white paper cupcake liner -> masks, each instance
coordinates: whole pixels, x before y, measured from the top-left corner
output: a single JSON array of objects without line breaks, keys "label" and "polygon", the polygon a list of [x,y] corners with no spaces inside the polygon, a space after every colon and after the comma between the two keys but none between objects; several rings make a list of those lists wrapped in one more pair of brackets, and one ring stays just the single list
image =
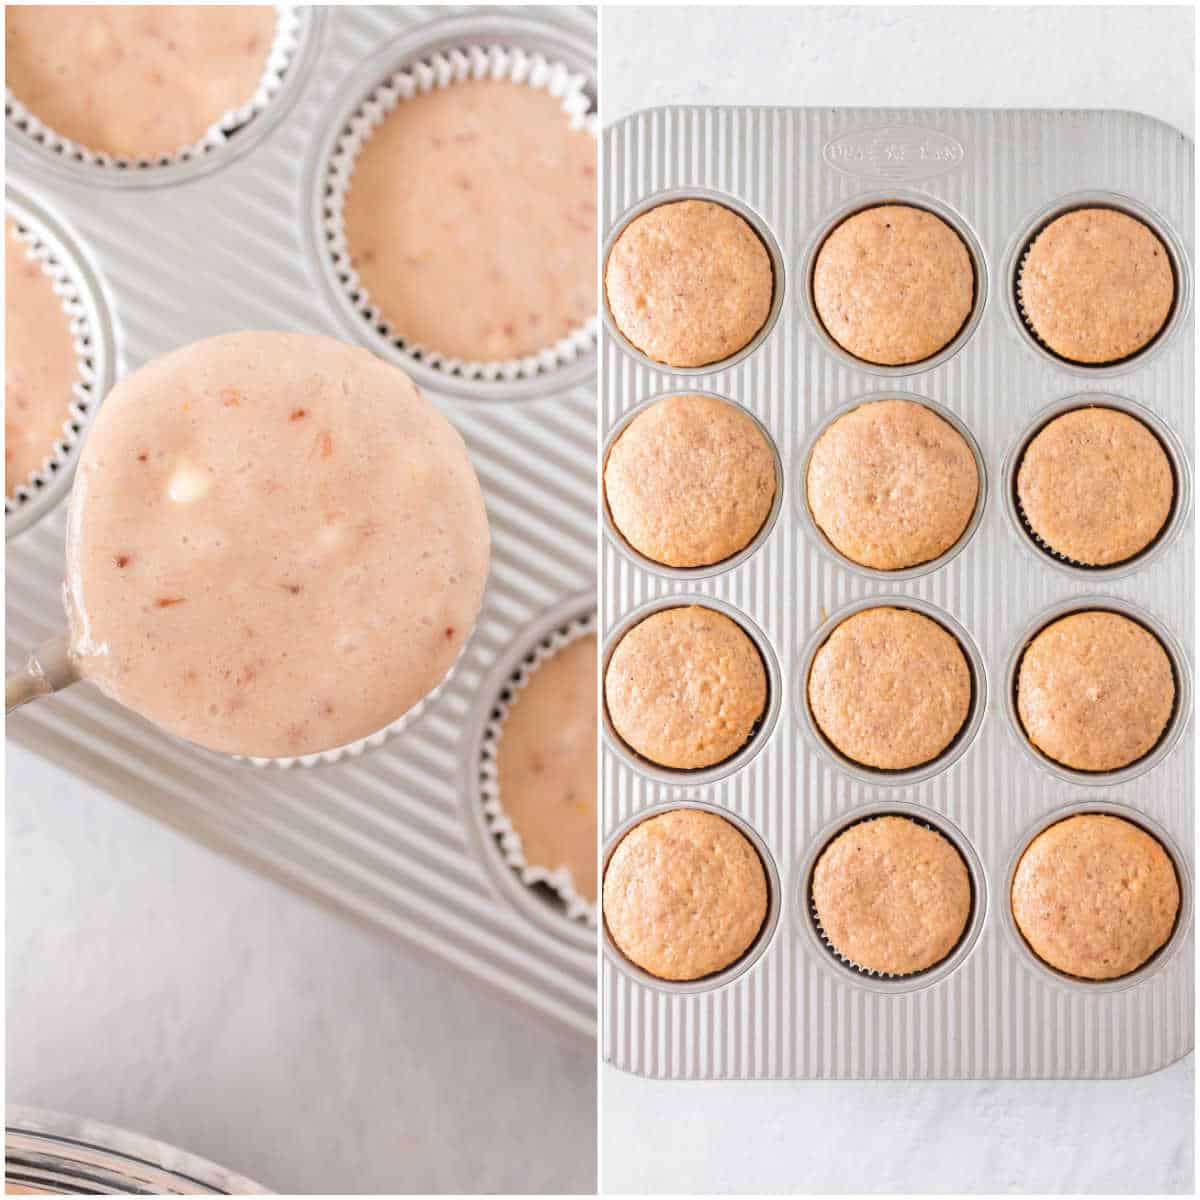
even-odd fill
[{"label": "white paper cupcake liner", "polygon": [[13,223],[29,258],[39,263],[43,272],[48,276],[68,318],[76,363],[76,378],[72,386],[70,399],[64,397],[63,420],[59,438],[46,448],[46,454],[39,468],[5,500],[6,523],[55,479],[72,466],[84,431],[102,397],[98,395],[95,333],[91,327],[84,295],[85,287],[76,265],[58,255],[34,223],[23,215],[7,209],[7,216]]},{"label": "white paper cupcake liner", "polygon": [[131,158],[115,156],[80,145],[46,125],[6,88],[6,120],[24,135],[41,147],[73,162],[110,170],[141,169],[170,166],[198,158],[227,144],[232,134],[243,128],[269,105],[281,87],[299,44],[300,32],[300,17],[295,4],[278,4],[275,34],[262,75],[253,95],[242,106],[226,111],[195,143],[150,157]]},{"label": "white paper cupcake liner", "polygon": [[585,129],[595,138],[598,133],[597,116],[584,89],[586,79],[563,64],[510,46],[472,45],[433,54],[396,71],[363,98],[336,142],[322,173],[324,241],[338,280],[362,320],[390,342],[394,349],[434,369],[461,379],[489,382],[514,382],[541,376],[570,365],[594,352],[598,339],[599,317],[594,314],[585,324],[539,352],[516,359],[497,361],[470,361],[441,354],[405,338],[371,300],[352,264],[344,224],[344,208],[357,156],[375,130],[401,101],[466,80],[504,79],[546,91],[559,100],[574,129]]},{"label": "white paper cupcake liner", "polygon": [[562,903],[568,920],[585,922],[594,929],[597,924],[597,905],[579,895],[568,869],[562,867],[553,869],[529,863],[525,857],[521,838],[505,811],[500,793],[497,765],[503,727],[516,696],[545,662],[574,641],[598,631],[595,612],[570,620],[547,632],[526,654],[496,700],[483,734],[480,762],[480,789],[487,827],[505,862],[528,887],[543,885],[551,889]]}]

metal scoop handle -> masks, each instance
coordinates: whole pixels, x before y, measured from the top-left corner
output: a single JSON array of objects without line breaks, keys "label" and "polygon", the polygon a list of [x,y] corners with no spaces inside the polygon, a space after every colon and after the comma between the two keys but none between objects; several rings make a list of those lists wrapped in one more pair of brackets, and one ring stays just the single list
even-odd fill
[{"label": "metal scoop handle", "polygon": [[70,655],[68,634],[64,632],[44,643],[31,653],[23,670],[6,675],[6,714],[38,697],[48,695],[75,683],[79,677]]}]

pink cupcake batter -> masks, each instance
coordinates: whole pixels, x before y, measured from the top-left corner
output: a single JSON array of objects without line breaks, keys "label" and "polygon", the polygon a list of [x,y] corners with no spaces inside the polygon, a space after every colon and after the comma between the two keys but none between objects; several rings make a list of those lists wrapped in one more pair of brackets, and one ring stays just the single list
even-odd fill
[{"label": "pink cupcake batter", "polygon": [[222,752],[263,757],[302,755],[351,743],[395,721],[437,685],[452,665],[478,614],[488,566],[489,535],[481,490],[460,435],[399,370],[367,353],[328,338],[290,333],[244,332],[207,339],[167,354],[119,382],[98,412],[79,465],[68,517],[66,596],[73,652],[82,675],[129,708],[186,739]]},{"label": "pink cupcake batter", "polygon": [[72,6],[49,4],[6,8],[7,85],[26,108],[50,129],[93,151],[134,159],[169,154],[198,141],[228,111],[241,107],[253,97],[266,66],[278,18],[272,5],[122,5]]},{"label": "pink cupcake batter", "polygon": [[51,455],[68,419],[73,387],[79,376],[69,317],[41,263],[29,256],[26,243],[18,237],[15,224],[6,218],[5,267],[5,416],[6,496],[13,496],[17,487],[28,482]]},{"label": "pink cupcake batter", "polygon": [[502,79],[461,81],[400,102],[365,142],[356,160],[343,213],[351,261],[369,296],[394,331],[408,343],[448,357],[477,362],[511,360],[541,351],[584,325],[596,310],[596,140],[587,130],[573,129],[560,101],[543,90]]}]

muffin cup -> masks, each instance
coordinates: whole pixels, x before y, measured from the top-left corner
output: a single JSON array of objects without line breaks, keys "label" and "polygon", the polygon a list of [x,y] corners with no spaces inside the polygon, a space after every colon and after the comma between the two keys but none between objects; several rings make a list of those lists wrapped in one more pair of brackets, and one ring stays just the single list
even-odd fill
[{"label": "muffin cup", "polygon": [[[1022,748],[1042,769],[1064,781],[1092,786],[1111,786],[1130,781],[1157,766],[1178,744],[1188,723],[1192,701],[1192,688],[1189,664],[1182,644],[1165,625],[1149,613],[1128,601],[1109,596],[1083,596],[1061,602],[1045,610],[1026,625],[1016,640],[1007,662],[1005,674],[1005,704],[1012,733]],[[1042,753],[1026,734],[1017,706],[1017,684],[1021,662],[1028,646],[1041,631],[1060,618],[1073,614],[1094,611],[1111,612],[1135,621],[1155,637],[1170,660],[1175,686],[1175,702],[1170,718],[1157,743],[1145,754],[1126,766],[1109,771],[1086,771],[1069,767]]]},{"label": "muffin cup", "polygon": [[[883,582],[899,582],[921,577],[945,566],[967,547],[981,523],[988,497],[988,480],[986,464],[981,450],[973,434],[961,419],[949,409],[925,396],[914,393],[890,390],[866,393],[836,408],[814,429],[797,457],[794,472],[796,483],[793,494],[796,511],[819,550],[837,564],[860,575]],[[955,542],[937,557],[909,567],[892,570],[873,568],[854,561],[836,548],[817,524],[808,502],[808,471],[812,454],[821,437],[842,417],[868,404],[885,400],[898,400],[920,404],[951,426],[965,442],[974,459],[978,478],[978,490],[975,506],[966,525]]]},{"label": "muffin cup", "polygon": [[746,838],[757,854],[762,865],[767,887],[767,912],[754,940],[741,956],[727,967],[696,980],[678,981],[665,980],[646,971],[629,960],[616,945],[608,929],[607,922],[603,922],[603,949],[605,957],[622,972],[644,986],[676,995],[692,995],[709,992],[729,985],[748,972],[768,949],[778,926],[781,909],[781,884],[777,866],[764,840],[748,821],[729,809],[709,803],[677,801],[657,804],[641,810],[621,823],[610,835],[603,849],[601,879],[601,893],[609,861],[624,837],[643,821],[666,812],[681,809],[693,809],[711,813],[724,819]]},{"label": "muffin cup", "polygon": [[63,498],[68,490],[82,438],[114,375],[112,341],[106,312],[101,308],[96,280],[67,235],[53,221],[11,192],[6,196],[6,215],[13,220],[28,255],[39,262],[44,273],[50,278],[69,321],[77,367],[71,398],[64,406],[59,438],[48,446],[41,465],[5,499],[6,539],[30,526]]},{"label": "muffin cup", "polygon": [[[232,135],[257,122],[280,93],[305,42],[306,25],[314,21],[314,10],[307,10],[302,18],[299,5],[278,3],[276,29],[267,59],[254,94],[243,104],[222,114],[196,142],[152,157],[115,156],[80,145],[46,125],[6,88],[6,117],[9,124],[50,161],[74,170],[83,169],[89,182],[136,183],[166,182],[161,173],[169,169],[207,163],[213,152],[230,145]],[[177,170],[170,170],[170,177],[177,176]]]},{"label": "muffin cup", "polygon": [[[1132,400],[1105,393],[1076,394],[1045,408],[1034,417],[1006,457],[1002,470],[1010,517],[1021,538],[1032,545],[1040,558],[1079,578],[1119,578],[1141,569],[1159,557],[1176,536],[1190,508],[1190,475],[1186,453],[1174,432],[1153,412]],[[1055,550],[1040,537],[1029,522],[1019,499],[1017,481],[1024,455],[1034,438],[1056,418],[1070,412],[1089,408],[1102,408],[1121,412],[1138,421],[1152,433],[1168,458],[1174,480],[1174,492],[1171,508],[1162,527],[1150,543],[1130,557],[1109,565],[1086,564],[1070,558]]]},{"label": "muffin cup", "polygon": [[[917,597],[885,594],[863,598],[844,607],[827,618],[810,637],[802,650],[796,675],[796,713],[803,732],[813,748],[845,774],[865,784],[904,786],[922,782],[944,772],[965,754],[977,736],[985,718],[987,706],[987,681],[983,658],[977,645],[964,626],[943,610]],[[811,711],[808,698],[808,680],[816,655],[838,626],[854,614],[872,608],[907,609],[928,617],[954,638],[966,659],[971,677],[971,702],[963,725],[949,744],[934,759],[911,768],[891,770],[867,766],[846,756],[824,735]]]},{"label": "muffin cup", "polygon": [[[1191,283],[1186,254],[1178,237],[1162,217],[1130,197],[1115,192],[1097,191],[1075,193],[1062,197],[1040,210],[1016,236],[1007,253],[1008,305],[1010,316],[1027,342],[1048,361],[1070,371],[1101,378],[1123,373],[1141,366],[1173,337],[1190,304]],[[1040,233],[1057,218],[1082,208],[1108,208],[1122,213],[1139,221],[1152,231],[1166,249],[1175,283],[1174,301],[1162,328],[1145,346],[1121,359],[1097,364],[1081,363],[1058,354],[1042,340],[1025,312],[1021,299],[1020,281],[1032,244]]]},{"label": "muffin cup", "polygon": [[[927,372],[953,358],[972,337],[982,317],[988,299],[988,277],[985,257],[980,241],[961,215],[947,205],[923,193],[894,190],[856,196],[854,200],[844,205],[823,222],[803,253],[800,268],[800,277],[804,283],[803,311],[814,334],[829,352],[850,368],[876,375],[895,378]],[[935,353],[914,363],[891,365],[873,363],[856,357],[840,345],[827,330],[817,309],[813,292],[813,278],[819,253],[830,235],[848,219],[858,213],[885,205],[898,205],[921,209],[939,218],[954,231],[967,249],[974,273],[974,293],[972,307],[964,323],[949,342]]]},{"label": "muffin cup", "polygon": [[[807,930],[810,949],[842,979],[881,993],[903,993],[927,988],[956,972],[966,960],[979,938],[984,924],[987,906],[986,876],[982,863],[969,840],[962,831],[945,817],[919,805],[899,802],[876,804],[853,809],[825,827],[816,835],[797,872],[797,900],[801,918],[799,924]],[[903,974],[886,973],[864,967],[843,955],[828,938],[820,922],[812,892],[813,876],[818,860],[832,841],[854,825],[883,816],[902,817],[945,837],[958,852],[967,869],[971,893],[971,906],[964,928],[955,944],[943,959],[922,970]]]},{"label": "muffin cup", "polygon": [[701,188],[680,188],[656,193],[641,201],[625,212],[608,233],[601,254],[601,276],[602,282],[611,252],[617,240],[632,221],[648,211],[666,204],[689,200],[708,201],[730,210],[747,223],[767,251],[771,264],[773,280],[772,301],[764,323],[747,344],[725,359],[696,367],[671,366],[651,358],[632,343],[618,327],[609,308],[602,283],[602,317],[608,333],[625,354],[635,361],[657,372],[684,377],[701,377],[727,370],[756,352],[769,336],[781,313],[785,296],[786,276],[784,257],[777,241],[763,217],[741,200],[724,193]]},{"label": "muffin cup", "polygon": [[504,361],[471,361],[441,354],[406,339],[371,299],[353,267],[344,224],[344,207],[357,157],[373,133],[397,105],[416,96],[468,80],[503,79],[545,91],[559,100],[573,127],[598,136],[598,118],[586,89],[585,77],[560,60],[510,44],[466,42],[456,48],[431,50],[413,57],[369,88],[339,125],[334,140],[318,164],[316,183],[320,196],[317,250],[337,291],[355,315],[359,337],[368,339],[384,356],[424,378],[431,387],[452,390],[465,385],[473,399],[489,395],[489,385],[499,398],[513,398],[513,385],[521,392],[531,381],[558,376],[574,366],[586,365],[594,357],[598,334],[597,317],[535,354]]},{"label": "muffin cup", "polygon": [[[601,508],[604,532],[609,542],[639,567],[657,575],[682,582],[710,578],[734,569],[753,557],[774,529],[783,504],[784,472],[778,447],[770,431],[757,415],[744,406],[726,396],[698,389],[678,389],[652,395],[627,411],[609,434],[601,451]],[[660,401],[675,396],[696,396],[703,396],[718,400],[743,414],[752,421],[768,445],[774,460],[776,485],[774,499],[765,520],[753,537],[742,549],[715,563],[698,567],[672,567],[645,556],[628,542],[612,517],[603,482],[603,474],[613,447],[637,417]]]},{"label": "muffin cup", "polygon": [[[1104,801],[1071,803],[1043,816],[1021,835],[1008,861],[1004,875],[1005,891],[1001,905],[1004,928],[1011,944],[1027,968],[1040,978],[1067,989],[1092,994],[1108,994],[1124,991],[1143,982],[1163,969],[1178,952],[1190,933],[1192,909],[1192,881],[1185,856],[1172,837],[1156,822],[1140,811],[1126,805]],[[1035,952],[1019,930],[1012,912],[1011,893],[1016,871],[1025,852],[1040,833],[1069,817],[1086,814],[1104,814],[1121,818],[1141,828],[1160,844],[1172,862],[1180,892],[1180,901],[1174,927],[1167,941],[1143,964],[1127,974],[1108,980],[1092,980],[1070,975],[1051,966]]]},{"label": "muffin cup", "polygon": [[[610,749],[641,775],[657,782],[679,786],[701,786],[716,782],[744,769],[757,756],[773,733],[782,705],[783,683],[777,656],[765,632],[746,615],[732,606],[711,596],[683,594],[668,596],[643,604],[625,616],[608,634],[601,653],[600,688],[604,739]],[[655,613],[694,605],[707,608],[728,617],[753,643],[762,660],[767,679],[767,701],[765,710],[742,747],[732,755],[710,766],[691,769],[665,767],[642,756],[625,742],[613,726],[604,697],[604,679],[612,655],[627,632]]]},{"label": "muffin cup", "polygon": [[553,626],[536,641],[508,676],[503,688],[495,695],[489,717],[485,724],[477,758],[480,801],[490,839],[506,865],[527,888],[547,887],[556,895],[568,919],[595,928],[597,919],[597,905],[585,899],[576,889],[569,871],[565,868],[552,869],[529,863],[524,854],[521,837],[504,810],[498,775],[498,757],[505,723],[516,697],[545,662],[578,639],[597,632],[597,614],[593,611],[563,621]]}]

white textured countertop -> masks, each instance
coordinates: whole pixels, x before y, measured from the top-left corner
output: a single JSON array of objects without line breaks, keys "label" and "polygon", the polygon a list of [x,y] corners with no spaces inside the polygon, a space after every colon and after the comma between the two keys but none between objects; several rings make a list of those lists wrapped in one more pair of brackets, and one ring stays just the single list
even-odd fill
[{"label": "white textured countertop", "polygon": [[[990,1193],[1017,1192],[1191,1192],[1193,1184],[1194,1055],[1144,1080],[1099,1083],[669,1083],[638,1080],[606,1067],[602,1073],[602,1167],[605,1192]],[[848,106],[1108,107],[1137,110],[1162,118],[1194,137],[1194,16],[1189,8],[774,8],[708,9],[689,6],[650,10],[639,7],[605,9],[602,16],[602,90],[605,124],[645,107],[676,103]]]},{"label": "white textured countertop", "polygon": [[595,1063],[590,1043],[558,1032],[488,992],[244,870],[10,743],[7,748],[7,1101],[85,1115],[156,1137],[249,1176],[273,1190],[291,1193],[585,1191],[594,1188]]}]

